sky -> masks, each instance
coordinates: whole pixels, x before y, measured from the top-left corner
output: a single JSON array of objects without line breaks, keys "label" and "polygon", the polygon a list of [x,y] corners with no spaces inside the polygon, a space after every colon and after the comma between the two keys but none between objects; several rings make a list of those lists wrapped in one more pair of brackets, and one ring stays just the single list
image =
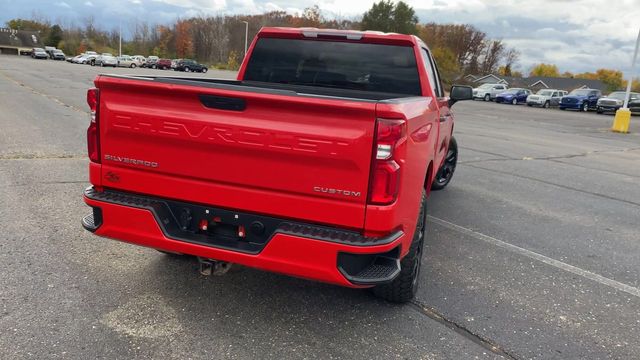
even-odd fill
[{"label": "sky", "polygon": [[[519,69],[527,73],[533,64],[543,62],[557,64],[561,71],[581,72],[592,71],[602,67],[622,70],[628,74],[636,38],[640,29],[640,0],[404,0],[414,8],[421,22],[472,24],[493,38],[501,39],[510,46],[517,48],[521,53]],[[282,10],[292,13],[300,13],[303,9],[317,4],[326,17],[350,18],[356,19],[372,5],[374,1],[354,0],[304,0],[300,1],[284,0],[15,0],[0,0],[0,24],[17,17],[28,18],[35,12],[63,25],[71,22],[82,23],[85,18],[92,15],[98,27],[109,28],[117,27],[118,23],[129,24],[138,19],[154,23],[169,23],[179,17],[187,17],[202,14],[257,14],[274,10]]]}]

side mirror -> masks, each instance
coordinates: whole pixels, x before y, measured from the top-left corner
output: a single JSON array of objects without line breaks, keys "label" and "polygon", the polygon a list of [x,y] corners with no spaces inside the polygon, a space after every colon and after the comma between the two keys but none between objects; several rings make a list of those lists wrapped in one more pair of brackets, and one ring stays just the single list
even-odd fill
[{"label": "side mirror", "polygon": [[473,90],[471,86],[461,85],[453,85],[450,92],[449,102],[449,107],[453,106],[456,102],[466,100],[472,100],[473,96]]}]

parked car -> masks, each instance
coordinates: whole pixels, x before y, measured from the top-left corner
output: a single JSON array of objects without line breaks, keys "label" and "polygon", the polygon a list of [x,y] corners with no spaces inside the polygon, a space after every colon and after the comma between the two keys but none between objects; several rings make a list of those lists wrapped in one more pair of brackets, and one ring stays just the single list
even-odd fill
[{"label": "parked car", "polygon": [[31,57],[35,59],[47,59],[50,57],[49,56],[43,48],[33,48],[31,52]]},{"label": "parked car", "polygon": [[67,58],[67,62],[76,63],[78,63],[78,61],[83,55],[84,57],[84,53],[77,55],[76,56]]},{"label": "parked car", "polygon": [[[84,191],[83,200],[93,210],[81,220],[85,229],[96,235],[154,248],[164,252],[197,256],[201,275],[224,274],[232,263],[353,288],[370,288],[375,295],[392,302],[408,302],[416,294],[426,234],[426,209],[430,191],[445,188],[453,176],[458,156],[451,108],[457,101],[472,99],[472,87],[453,86],[447,98],[427,46],[416,36],[334,30],[331,37],[320,38],[312,32],[325,30],[290,28],[261,28],[236,81],[213,79],[99,75],[86,97],[92,116],[87,133],[91,187]],[[249,86],[244,81],[260,83],[260,88]],[[156,101],[170,96],[173,101]]]},{"label": "parked car", "polygon": [[205,65],[199,63],[193,60],[186,59],[182,59],[184,60],[179,61],[175,69],[176,71],[193,72],[200,72],[205,73],[209,70],[208,69]]},{"label": "parked car", "polygon": [[55,50],[59,50],[57,48],[50,46],[45,46],[44,49],[47,54],[51,60],[52,58],[53,60],[53,53]]},{"label": "parked car", "polygon": [[76,63],[93,65],[95,64],[95,60],[98,56],[97,52],[91,51],[86,51],[83,56],[77,59]]},{"label": "parked car", "polygon": [[637,99],[630,101],[629,102],[628,107],[631,112],[635,114],[640,114],[640,98],[637,98]]},{"label": "parked car", "polygon": [[62,60],[62,61],[66,60],[66,56],[62,50],[56,49],[50,55],[53,60]]},{"label": "parked car", "polygon": [[483,84],[478,87],[473,89],[473,96],[474,100],[477,99],[482,99],[485,101],[490,101],[495,99],[498,94],[503,92],[507,89],[506,85],[502,84]]},{"label": "parked car", "polygon": [[156,64],[156,67],[159,69],[165,70],[172,69],[172,60],[170,59],[159,59]]},{"label": "parked car", "polygon": [[586,112],[597,108],[597,101],[602,95],[601,91],[596,89],[575,89],[565,96],[563,96],[561,102],[559,106],[560,110],[571,109],[580,110]]},{"label": "parked car", "polygon": [[120,67],[125,67],[134,68],[138,66],[138,61],[127,55],[117,56],[117,66]]},{"label": "parked car", "polygon": [[172,59],[171,62],[171,68],[172,70],[176,70],[176,66],[177,67],[179,62],[183,60],[184,59]]},{"label": "parked car", "polygon": [[567,91],[554,89],[540,89],[536,94],[528,95],[526,102],[528,106],[540,106],[546,108],[553,106],[558,106],[562,97],[567,94]]},{"label": "parked car", "polygon": [[142,67],[156,69],[157,67],[157,63],[159,59],[159,57],[155,56],[150,56],[148,57],[147,57],[146,61],[142,66]]},{"label": "parked car", "polygon": [[[600,98],[597,102],[597,106],[596,110],[599,115],[605,112],[614,112],[623,106],[626,95],[626,91],[618,91],[610,94],[605,97]],[[630,92],[630,102],[636,100],[640,99],[640,93]]]},{"label": "parked car", "polygon": [[104,67],[108,66],[117,67],[118,63],[118,61],[116,57],[110,54],[106,53],[101,55],[96,58],[95,65],[99,66]]},{"label": "parked car", "polygon": [[527,97],[531,94],[530,90],[519,88],[510,88],[496,96],[496,103],[509,103],[515,105],[522,103],[526,103]]},{"label": "parked car", "polygon": [[144,67],[144,65],[146,62],[147,61],[145,57],[141,55],[135,55],[130,57],[135,61],[136,61],[138,67]]}]

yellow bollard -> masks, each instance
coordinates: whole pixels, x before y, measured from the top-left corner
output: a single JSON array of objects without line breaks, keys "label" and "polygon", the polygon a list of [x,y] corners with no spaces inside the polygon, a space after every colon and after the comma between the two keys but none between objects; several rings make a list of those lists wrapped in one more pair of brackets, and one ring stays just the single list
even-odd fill
[{"label": "yellow bollard", "polygon": [[631,111],[628,109],[622,108],[617,110],[615,116],[613,124],[611,130],[615,132],[624,133],[629,133],[629,128],[631,116]]}]

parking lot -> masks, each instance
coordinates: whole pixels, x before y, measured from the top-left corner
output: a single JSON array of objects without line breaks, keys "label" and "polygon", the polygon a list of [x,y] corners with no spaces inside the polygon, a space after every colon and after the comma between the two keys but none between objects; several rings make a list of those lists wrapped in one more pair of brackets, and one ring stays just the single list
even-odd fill
[{"label": "parking lot", "polygon": [[[95,237],[80,226],[80,218],[89,211],[82,201],[82,190],[88,186],[85,136],[88,119],[85,97],[95,75],[101,72],[170,75],[175,72],[146,69],[102,68],[0,54],[0,288],[0,358],[290,358],[383,358],[438,359],[505,358],[513,359],[638,358],[640,346],[640,117],[633,116],[630,135],[609,133],[613,116],[469,101],[454,106],[460,162],[450,186],[430,196],[428,232],[418,295],[413,303],[401,306],[382,302],[365,291],[352,290],[239,267],[223,277],[202,277],[196,259],[171,257],[148,249]],[[211,70],[206,74],[187,74],[193,76],[234,78],[233,72]]]}]

